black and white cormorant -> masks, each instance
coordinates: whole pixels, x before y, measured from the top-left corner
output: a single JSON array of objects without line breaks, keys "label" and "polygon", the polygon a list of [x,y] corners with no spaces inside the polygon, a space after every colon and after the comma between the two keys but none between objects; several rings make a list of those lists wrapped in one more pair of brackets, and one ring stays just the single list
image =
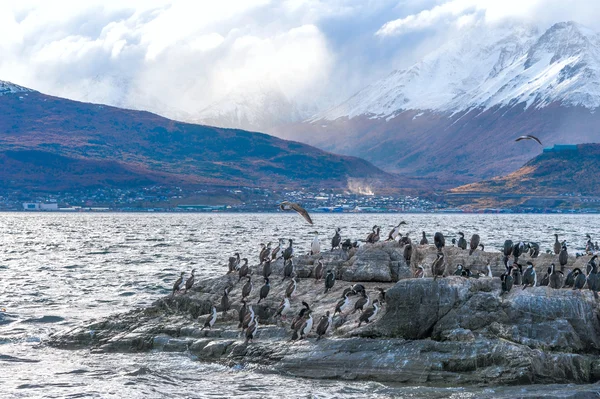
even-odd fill
[{"label": "black and white cormorant", "polygon": [[456,269],[453,274],[455,276],[463,276],[464,268],[465,267],[461,264],[458,264]]},{"label": "black and white cormorant", "polygon": [[584,273],[578,268],[574,269],[574,271],[575,276],[574,281],[573,290],[578,289],[580,290],[584,288],[587,279],[585,273]]},{"label": "black and white cormorant", "polygon": [[425,275],[423,266],[419,265],[416,269],[413,275],[414,278],[424,278],[424,274]]},{"label": "black and white cormorant", "polygon": [[299,330],[300,335],[300,339],[304,339],[310,332],[312,330],[313,324],[312,310],[308,310],[305,316],[305,320]]},{"label": "black and white cormorant", "polygon": [[283,318],[281,319],[287,319],[287,315],[291,310],[291,306],[290,301],[288,297],[284,297],[284,298],[281,302],[274,317],[276,318],[280,316]]},{"label": "black and white cormorant", "polygon": [[270,289],[270,285],[269,278],[265,278],[265,282],[263,286],[261,287],[260,292],[259,299],[257,303],[259,303],[268,296]]},{"label": "black and white cormorant", "polygon": [[370,299],[367,293],[363,291],[360,298],[355,302],[353,312],[351,313],[356,313],[356,311],[360,310],[362,314],[364,310],[364,308],[368,306],[370,302]]},{"label": "black and white cormorant", "polygon": [[321,317],[317,326],[316,332],[318,337],[317,336],[317,341],[321,339],[327,332],[332,324],[332,318],[330,315],[330,311],[328,310],[325,315]]},{"label": "black and white cormorant", "polygon": [[529,256],[532,258],[536,258],[539,256],[540,252],[540,247],[539,243],[533,242],[529,242],[528,244],[530,249],[529,250]]},{"label": "black and white cormorant", "polygon": [[258,330],[259,325],[258,320],[256,317],[249,325],[246,330],[246,343],[251,342],[256,338]]},{"label": "black and white cormorant", "polygon": [[333,251],[335,249],[339,249],[341,241],[341,233],[340,235],[341,229],[339,228],[340,227],[336,228],[335,233],[331,241],[331,251]]},{"label": "black and white cormorant", "polygon": [[508,293],[512,289],[514,281],[513,277],[510,270],[507,270],[506,272],[501,275],[502,289],[502,293]]},{"label": "black and white cormorant", "polygon": [[576,275],[580,272],[580,269],[575,269],[568,272],[564,282],[564,288],[571,288],[574,286],[575,280]]},{"label": "black and white cormorant", "polygon": [[334,286],[335,282],[335,275],[332,270],[328,270],[325,279],[325,294]]},{"label": "black and white cormorant", "polygon": [[324,270],[323,258],[321,258],[317,261],[317,265],[314,267],[313,272],[314,277],[317,282],[321,280],[323,278]]},{"label": "black and white cormorant", "polygon": [[256,319],[256,315],[252,305],[249,305],[245,314],[244,319],[242,325],[242,330],[246,330],[251,323]]},{"label": "black and white cormorant", "polygon": [[360,316],[358,322],[358,327],[360,327],[363,322],[365,323],[369,323],[374,320],[379,310],[379,302],[377,299],[373,301],[373,305],[365,310]]},{"label": "black and white cormorant", "polygon": [[228,273],[232,273],[236,271],[239,267],[240,259],[240,254],[236,252],[233,256],[229,258],[228,269]]},{"label": "black and white cormorant", "polygon": [[351,289],[353,294],[359,294],[361,295],[366,292],[366,290],[363,284],[357,283],[351,287]]},{"label": "black and white cormorant", "polygon": [[203,327],[200,329],[202,330],[205,328],[213,329],[212,328],[216,321],[217,317],[217,310],[215,306],[211,304],[211,312],[207,317],[205,320]]},{"label": "black and white cormorant", "polygon": [[568,252],[565,240],[561,245],[561,249],[559,253],[559,263],[561,267],[561,271],[563,271],[568,262]]},{"label": "black and white cormorant", "polygon": [[456,243],[457,247],[463,250],[466,250],[467,246],[467,242],[465,238],[464,237],[464,233],[460,232],[458,232],[459,238]]},{"label": "black and white cormorant", "polygon": [[311,255],[316,255],[320,253],[320,243],[318,235],[318,232],[316,232],[312,242],[311,245]]},{"label": "black and white cormorant", "polygon": [[374,288],[379,291],[379,294],[378,299],[380,304],[384,304],[386,301],[386,292],[383,288],[377,287]]},{"label": "black and white cormorant", "polygon": [[388,235],[387,241],[394,241],[400,234],[400,226],[404,225],[407,223],[405,221],[401,221],[398,225],[394,226]]},{"label": "black and white cormorant", "polygon": [[523,274],[522,265],[518,264],[517,262],[513,263],[512,271],[513,283],[518,286],[522,285],[522,276]]},{"label": "black and white cormorant", "polygon": [[420,243],[420,245],[428,245],[428,240],[426,236],[426,232],[424,230],[422,233],[422,237]]},{"label": "black and white cormorant", "polygon": [[342,299],[337,302],[334,312],[334,316],[338,313],[345,314],[350,307],[350,301],[348,297],[350,293],[350,291],[349,291],[345,293]]},{"label": "black and white cormorant", "polygon": [[523,288],[524,289],[528,286],[535,287],[537,284],[537,275],[534,266],[532,262],[528,261],[526,269],[523,274],[522,282]]},{"label": "black and white cormorant", "polygon": [[251,281],[251,276],[247,276],[247,281],[242,288],[242,299],[243,299],[247,298],[250,294],[252,290],[253,286],[252,279]]}]

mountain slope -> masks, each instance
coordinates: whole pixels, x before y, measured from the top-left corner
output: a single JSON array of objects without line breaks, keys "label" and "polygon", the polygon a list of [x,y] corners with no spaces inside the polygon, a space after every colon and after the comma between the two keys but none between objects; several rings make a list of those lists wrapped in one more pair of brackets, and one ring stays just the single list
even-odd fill
[{"label": "mountain slope", "polygon": [[598,196],[598,187],[600,187],[600,144],[583,144],[564,148],[554,151],[547,150],[527,163],[516,171],[505,176],[463,186],[450,190],[454,193],[482,193],[501,194],[505,193],[529,195],[564,195],[568,194]]},{"label": "mountain slope", "polygon": [[600,184],[600,144],[582,144],[567,146],[555,146],[547,149],[540,155],[534,158],[514,172],[507,175],[480,182],[462,186],[450,190],[447,197],[449,202],[453,204],[473,204],[484,207],[529,206],[555,207],[561,204],[566,204],[570,207],[600,207],[600,197],[598,191]]},{"label": "mountain slope", "polygon": [[472,29],[427,56],[420,62],[405,70],[395,72],[366,88],[338,106],[305,122],[277,130],[279,136],[303,141],[331,151],[362,157],[387,170],[421,176],[438,176],[458,182],[471,182],[513,171],[539,152],[539,147],[512,143],[520,134],[537,134],[546,144],[593,142],[599,133],[600,119],[595,111],[600,105],[600,35],[572,22],[557,23],[544,32],[525,26],[512,26],[493,29]]},{"label": "mountain slope", "polygon": [[86,186],[144,185],[152,183],[186,185],[258,186],[275,188],[316,186],[333,187],[345,187],[348,178],[388,180],[392,177],[365,161],[351,157],[334,155],[304,144],[287,141],[263,134],[175,122],[151,113],[121,109],[102,105],[77,102],[49,96],[1,81],[4,95],[0,95],[0,162],[4,166],[0,171],[0,182],[4,188],[28,186],[49,189],[63,189]]}]

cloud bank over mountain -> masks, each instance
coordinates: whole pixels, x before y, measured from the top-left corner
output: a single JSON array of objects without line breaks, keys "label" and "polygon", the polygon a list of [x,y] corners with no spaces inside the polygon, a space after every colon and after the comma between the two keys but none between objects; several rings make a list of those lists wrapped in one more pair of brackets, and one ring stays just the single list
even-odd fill
[{"label": "cloud bank over mountain", "polygon": [[[596,29],[600,28],[600,7],[595,1],[573,0],[567,5],[560,0],[498,1],[490,0],[326,1],[223,0],[218,2],[126,1],[25,1],[0,3],[0,78],[58,96],[151,111],[183,120],[198,120],[203,110],[231,109],[231,98],[261,99],[264,104],[289,100],[289,106],[273,108],[288,110],[292,118],[302,118],[316,110],[327,108],[395,69],[408,67],[465,27],[477,24],[496,24],[508,19],[523,19],[543,27],[559,20],[575,20]],[[246,109],[243,103],[232,111],[239,113]]]}]

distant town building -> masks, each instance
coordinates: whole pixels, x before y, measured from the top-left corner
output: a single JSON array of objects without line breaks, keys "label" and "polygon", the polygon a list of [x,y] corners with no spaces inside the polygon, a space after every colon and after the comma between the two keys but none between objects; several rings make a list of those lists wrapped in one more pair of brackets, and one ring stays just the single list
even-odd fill
[{"label": "distant town building", "polygon": [[35,202],[36,203],[29,202],[27,203],[23,203],[23,208],[24,210],[33,211],[58,211],[58,204],[56,203],[50,203],[50,204]]},{"label": "distant town building", "polygon": [[556,144],[552,147],[550,147],[544,148],[543,152],[548,153],[564,152],[571,151],[578,151],[578,146],[575,144],[571,145],[571,144]]}]

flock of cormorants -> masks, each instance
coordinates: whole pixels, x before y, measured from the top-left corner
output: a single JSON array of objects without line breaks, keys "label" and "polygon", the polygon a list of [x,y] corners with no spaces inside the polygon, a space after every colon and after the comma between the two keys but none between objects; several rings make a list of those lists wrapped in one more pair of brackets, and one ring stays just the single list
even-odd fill
[{"label": "flock of cormorants", "polygon": [[[293,260],[294,254],[293,239],[279,240],[278,247],[272,248],[271,243],[261,244],[259,258],[264,284],[260,289],[257,305],[269,295],[272,270],[271,263],[282,257],[284,263],[282,281],[290,279],[284,297],[275,314],[275,318],[286,320],[291,311],[291,300],[297,288],[297,283]],[[371,321],[375,318],[385,301],[385,291],[379,287],[379,298],[371,301],[363,285],[355,284],[343,291],[342,298],[338,301],[333,312],[328,311],[320,317],[316,327],[317,339],[321,339],[333,326],[332,317],[338,314],[345,315],[359,311],[358,326]],[[560,270],[556,270],[555,263],[551,264],[539,284],[558,289],[563,288],[583,289],[586,284],[596,297],[600,287],[600,277],[598,273],[596,261],[598,256],[594,255],[587,264],[585,272],[576,267],[564,277],[564,268],[568,261],[568,255],[566,241],[560,242],[556,233],[553,251],[559,258]],[[506,271],[500,276],[502,284],[502,294],[508,292],[515,286],[529,287],[538,285],[537,273],[531,261],[526,261],[525,270],[518,260],[524,253],[535,259],[540,253],[539,243],[506,240],[502,249]],[[260,324],[254,308],[246,302],[253,289],[253,285],[247,258],[241,258],[239,253],[235,253],[229,260],[227,274],[238,273],[238,284],[244,280],[241,292],[241,307],[239,313],[239,327],[245,335],[247,342],[251,342],[256,336]],[[313,328],[313,311],[306,301],[302,301],[302,309],[291,321],[292,340],[303,339]],[[436,279],[445,275],[447,268],[444,258],[445,236],[437,231],[434,235],[434,244],[437,249],[437,255],[431,266],[431,276]],[[317,260],[311,275],[317,282],[324,281],[324,294],[328,293],[335,284],[336,278],[334,271],[324,269],[323,257]],[[386,241],[398,241],[404,246],[404,260],[410,265],[413,244],[408,234],[402,235],[399,228],[407,223],[403,221],[390,230]],[[473,234],[468,243],[463,232],[458,232],[458,239],[452,238],[452,245],[464,250],[468,249],[471,256],[479,247],[483,251],[484,247],[478,234]],[[358,242],[347,239],[342,242],[341,229],[337,227],[331,241],[331,250],[340,249],[347,251],[353,247],[358,247]],[[469,278],[492,277],[491,267],[488,262],[487,273],[478,272],[474,273],[459,263],[452,275]],[[194,269],[191,276],[184,282],[184,271],[174,284],[172,296],[181,291],[186,292],[194,285]],[[295,203],[282,203],[281,210],[295,210],[311,224],[312,220],[306,211]],[[374,225],[364,242],[370,244],[380,241],[381,228]],[[217,319],[217,310],[213,304],[202,328],[212,328]],[[231,307],[228,288],[224,289],[220,305],[224,316]],[[310,255],[318,255],[321,251],[321,245],[317,234],[310,247]],[[597,244],[592,243],[591,237],[587,235],[586,253],[591,254],[599,249]],[[418,266],[414,273],[414,278],[425,278],[425,271],[422,266]],[[423,232],[419,245],[429,245],[427,234]],[[359,296],[352,306],[349,296]]]}]

